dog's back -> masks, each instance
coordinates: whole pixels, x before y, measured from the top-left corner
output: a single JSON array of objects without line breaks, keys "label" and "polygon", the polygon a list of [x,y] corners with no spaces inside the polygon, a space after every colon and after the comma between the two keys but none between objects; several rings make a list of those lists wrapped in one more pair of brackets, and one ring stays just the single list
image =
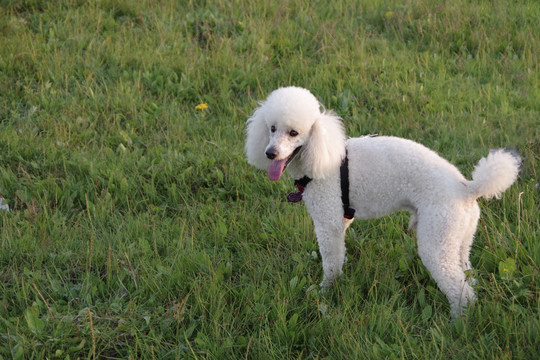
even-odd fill
[{"label": "dog's back", "polygon": [[438,197],[441,201],[450,201],[454,199],[469,196],[466,190],[466,180],[456,167],[431,150],[422,145],[406,139],[394,137],[379,136],[373,137],[354,138],[349,140],[347,146],[349,157],[349,165],[351,176],[351,204],[357,211],[356,218],[368,218],[379,217],[398,210],[409,210]]}]

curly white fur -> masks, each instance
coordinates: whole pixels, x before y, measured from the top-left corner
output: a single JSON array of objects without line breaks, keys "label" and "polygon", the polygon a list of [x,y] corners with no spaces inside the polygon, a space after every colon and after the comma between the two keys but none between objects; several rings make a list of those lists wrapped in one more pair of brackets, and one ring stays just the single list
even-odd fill
[{"label": "curly white fur", "polygon": [[296,87],[286,87],[273,91],[247,121],[247,136],[245,148],[249,163],[261,169],[267,169],[271,180],[278,180],[285,169],[297,180],[305,176],[312,178],[303,195],[304,202],[313,220],[323,264],[324,274],[322,286],[327,286],[341,274],[345,255],[344,233],[351,221],[344,221],[340,185],[340,166],[347,150],[349,162],[350,204],[356,210],[355,219],[377,218],[398,210],[408,210],[411,214],[410,227],[417,230],[418,250],[420,258],[450,302],[452,318],[457,316],[468,303],[476,298],[473,290],[474,278],[466,278],[465,271],[470,270],[469,254],[480,213],[476,200],[480,196],[498,198],[517,178],[521,161],[519,157],[504,150],[498,150],[480,160],[473,173],[473,180],[469,181],[451,164],[424,146],[409,140],[393,137],[362,137],[347,140],[341,119],[331,111],[326,111],[308,90]]}]

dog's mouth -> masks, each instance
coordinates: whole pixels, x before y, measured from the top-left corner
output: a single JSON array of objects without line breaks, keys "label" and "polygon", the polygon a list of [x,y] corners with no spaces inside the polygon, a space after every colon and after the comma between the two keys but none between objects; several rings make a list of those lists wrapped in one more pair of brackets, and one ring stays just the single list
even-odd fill
[{"label": "dog's mouth", "polygon": [[301,146],[299,146],[293,151],[289,157],[279,160],[274,160],[270,165],[268,169],[268,174],[269,178],[273,181],[275,181],[279,180],[287,166],[294,158],[297,155],[301,148]]}]

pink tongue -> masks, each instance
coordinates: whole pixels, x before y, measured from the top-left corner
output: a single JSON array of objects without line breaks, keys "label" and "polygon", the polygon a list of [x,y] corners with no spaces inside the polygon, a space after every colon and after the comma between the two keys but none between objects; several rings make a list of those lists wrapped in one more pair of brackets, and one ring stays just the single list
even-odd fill
[{"label": "pink tongue", "polygon": [[268,174],[269,178],[273,181],[275,181],[279,180],[284,170],[286,163],[287,159],[286,158],[282,160],[276,160],[272,162],[268,169]]}]

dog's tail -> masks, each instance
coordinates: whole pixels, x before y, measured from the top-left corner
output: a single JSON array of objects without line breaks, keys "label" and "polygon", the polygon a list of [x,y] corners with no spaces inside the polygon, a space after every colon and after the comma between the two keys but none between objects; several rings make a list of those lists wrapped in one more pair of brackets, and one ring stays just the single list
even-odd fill
[{"label": "dog's tail", "polygon": [[504,149],[499,149],[495,150],[491,150],[489,155],[485,158],[481,159],[476,166],[472,174],[473,181],[469,182],[468,186],[472,194],[477,198],[482,196],[488,199],[494,197],[499,199],[503,192],[507,190],[516,180],[520,170],[521,159],[517,152],[511,151]]}]

